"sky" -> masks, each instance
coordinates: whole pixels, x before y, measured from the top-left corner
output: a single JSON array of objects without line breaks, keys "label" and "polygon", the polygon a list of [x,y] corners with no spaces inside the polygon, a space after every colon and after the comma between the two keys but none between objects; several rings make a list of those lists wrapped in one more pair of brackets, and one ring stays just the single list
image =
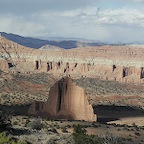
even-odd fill
[{"label": "sky", "polygon": [[0,0],[0,31],[10,33],[17,34],[23,36],[36,37],[43,38],[54,37],[77,38],[81,38],[101,41],[112,42],[144,42],[144,0]]}]

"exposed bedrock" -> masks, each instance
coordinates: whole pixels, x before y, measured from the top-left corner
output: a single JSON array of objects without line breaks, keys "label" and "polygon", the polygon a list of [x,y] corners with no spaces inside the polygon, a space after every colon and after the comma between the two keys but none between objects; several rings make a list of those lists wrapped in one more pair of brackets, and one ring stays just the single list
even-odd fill
[{"label": "exposed bedrock", "polygon": [[105,80],[109,80],[122,82],[143,83],[144,81],[144,46],[110,46],[92,47],[78,48],[67,50],[56,51],[52,50],[50,51],[34,49],[25,47],[1,37],[0,40],[0,69],[6,71],[16,72],[17,71],[25,73],[36,73],[45,72],[54,74],[62,76],[71,75],[71,77],[77,77],[81,76],[92,77],[96,77]]},{"label": "exposed bedrock", "polygon": [[96,77],[105,80],[115,81],[124,82],[141,83],[143,82],[144,74],[144,68],[140,66],[141,67],[133,66],[124,66],[117,64],[118,65],[112,64],[96,64],[96,65],[88,63],[64,62],[60,61],[56,62],[52,61],[44,62],[40,61],[36,61],[34,66],[34,70],[51,73],[54,74],[69,75],[77,77],[77,76]]},{"label": "exposed bedrock", "polygon": [[3,70],[8,70],[9,66],[7,61],[5,60],[0,60],[0,69]]},{"label": "exposed bedrock", "polygon": [[94,114],[92,106],[89,103],[86,96],[84,89],[78,86],[74,83],[70,77],[65,77],[67,78],[63,78],[57,82],[52,86],[50,90],[49,95],[47,102],[41,103],[43,102],[36,102],[30,107],[29,112],[30,113],[35,115],[39,115],[47,117],[52,119],[55,118],[66,119],[79,120],[92,121],[96,121],[96,115]]}]

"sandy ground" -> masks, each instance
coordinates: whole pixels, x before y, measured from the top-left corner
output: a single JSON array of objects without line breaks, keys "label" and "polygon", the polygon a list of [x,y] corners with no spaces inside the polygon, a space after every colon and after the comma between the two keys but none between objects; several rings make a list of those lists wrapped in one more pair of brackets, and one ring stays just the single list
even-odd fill
[{"label": "sandy ground", "polygon": [[118,120],[114,121],[106,122],[109,124],[115,123],[116,124],[122,124],[131,125],[135,124],[139,126],[144,126],[144,116],[140,117],[131,117],[127,118],[126,116],[126,118],[122,118]]}]

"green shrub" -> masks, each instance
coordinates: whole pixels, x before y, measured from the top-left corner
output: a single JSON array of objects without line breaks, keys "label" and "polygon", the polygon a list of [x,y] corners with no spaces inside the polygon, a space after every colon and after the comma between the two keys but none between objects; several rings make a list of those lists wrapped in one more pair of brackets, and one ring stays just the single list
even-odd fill
[{"label": "green shrub", "polygon": [[41,130],[42,127],[43,129],[43,124],[41,122],[41,118],[38,118],[34,120],[33,121],[28,123],[27,126],[33,128],[31,129]]},{"label": "green shrub", "polygon": [[70,128],[71,128],[71,125],[68,125],[65,127]]},{"label": "green shrub", "polygon": [[132,142],[133,141],[132,138],[127,138],[127,140]]},{"label": "green shrub", "polygon": [[7,135],[5,134],[7,133],[0,133],[0,144],[25,144],[27,143],[17,140],[19,141],[14,141],[11,136]]},{"label": "green shrub", "polygon": [[57,133],[57,130],[53,127],[48,130],[54,133]]},{"label": "green shrub", "polygon": [[14,120],[13,125],[18,125],[18,123],[19,122],[15,121]]},{"label": "green shrub", "polygon": [[27,127],[30,122],[30,119],[28,118],[26,118],[25,126]]},{"label": "green shrub", "polygon": [[55,129],[60,129],[60,126],[58,125],[54,126],[57,128]]},{"label": "green shrub", "polygon": [[102,144],[102,142],[101,138],[97,137],[99,136],[92,135],[88,135],[87,136],[86,131],[83,127],[82,129],[82,126],[78,124],[79,125],[75,125],[74,128],[74,130],[73,135],[75,144]]},{"label": "green shrub", "polygon": [[11,142],[11,137],[10,136],[6,136],[6,134],[4,133],[0,133],[0,144],[9,143]]},{"label": "green shrub", "polygon": [[67,127],[61,127],[63,133],[67,133],[68,132],[66,128]]},{"label": "green shrub", "polygon": [[104,134],[106,135],[103,136],[103,140],[102,140],[104,144],[118,144],[123,143],[123,141],[127,140],[125,138],[117,137],[112,134],[108,132]]},{"label": "green shrub", "polygon": [[137,136],[140,136],[140,133],[138,132],[133,133]]}]

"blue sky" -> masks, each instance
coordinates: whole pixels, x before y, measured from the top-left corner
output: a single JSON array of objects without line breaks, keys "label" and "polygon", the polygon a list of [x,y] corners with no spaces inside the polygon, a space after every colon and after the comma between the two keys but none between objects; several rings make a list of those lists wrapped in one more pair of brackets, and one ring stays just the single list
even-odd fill
[{"label": "blue sky", "polygon": [[27,0],[23,1],[17,0],[0,0],[0,31],[17,34],[25,36],[38,37],[44,38],[53,37],[69,37],[82,38],[96,40],[111,42],[144,42],[144,0],[72,0]]}]

